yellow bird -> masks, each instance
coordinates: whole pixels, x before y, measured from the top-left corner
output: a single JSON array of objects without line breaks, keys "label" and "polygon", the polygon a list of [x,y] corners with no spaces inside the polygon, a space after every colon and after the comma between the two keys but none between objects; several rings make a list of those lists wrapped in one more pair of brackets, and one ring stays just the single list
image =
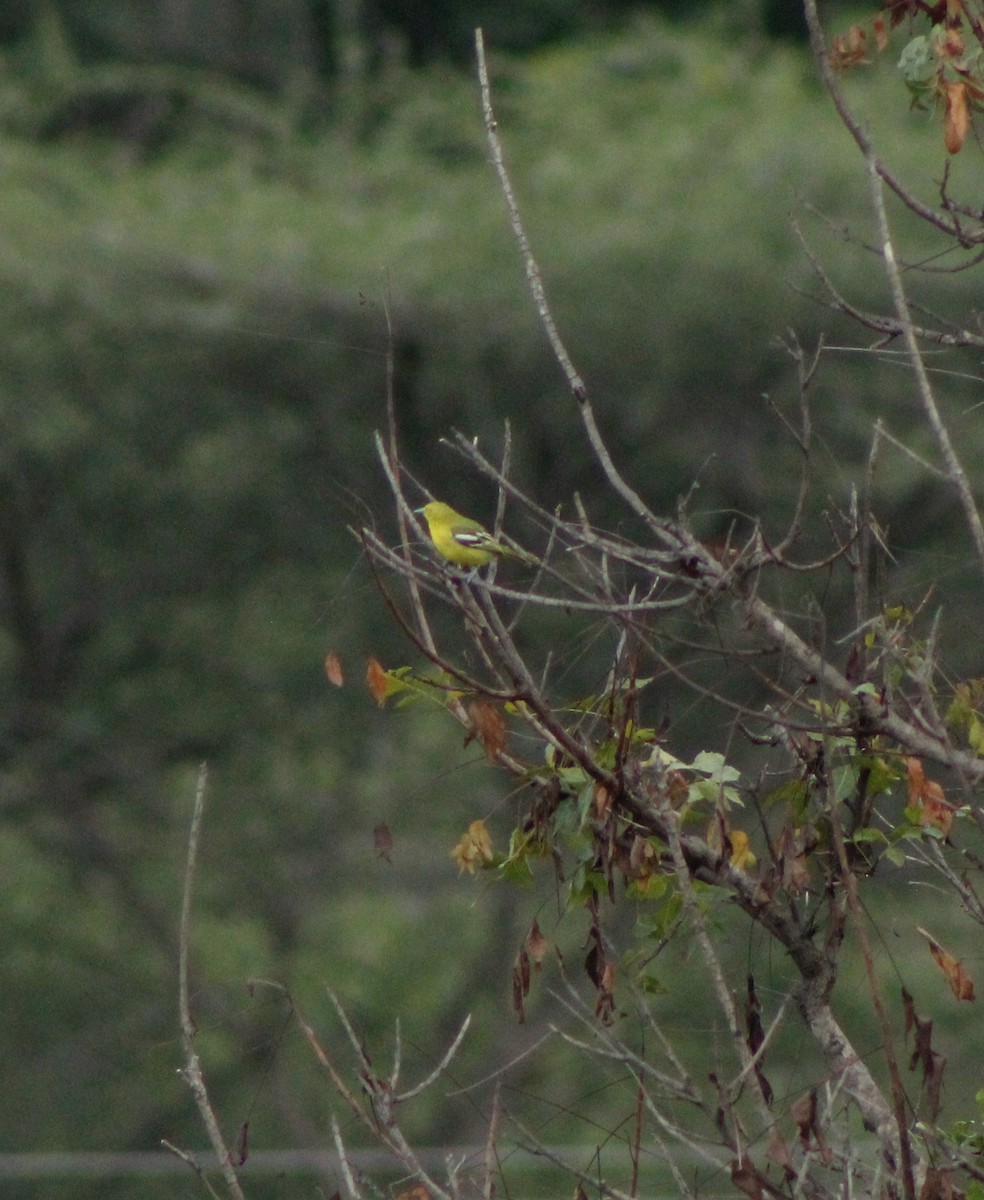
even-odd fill
[{"label": "yellow bird", "polygon": [[528,562],[536,562],[531,557],[498,541],[478,522],[459,513],[445,503],[433,501],[417,510],[424,516],[434,546],[443,557],[454,565],[470,569],[476,569],[486,565],[496,557],[509,557]]}]

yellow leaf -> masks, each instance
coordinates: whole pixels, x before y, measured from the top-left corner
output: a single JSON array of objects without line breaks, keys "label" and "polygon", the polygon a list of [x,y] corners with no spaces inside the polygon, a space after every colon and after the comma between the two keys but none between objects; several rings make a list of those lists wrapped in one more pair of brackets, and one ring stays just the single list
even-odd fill
[{"label": "yellow leaf", "polygon": [[473,874],[492,861],[494,855],[490,836],[483,820],[474,820],[450,853],[462,871],[467,870]]},{"label": "yellow leaf", "polygon": [[730,859],[732,865],[741,870],[748,870],[755,867],[757,859],[751,850],[747,833],[741,830],[733,829],[729,835],[732,849]]}]

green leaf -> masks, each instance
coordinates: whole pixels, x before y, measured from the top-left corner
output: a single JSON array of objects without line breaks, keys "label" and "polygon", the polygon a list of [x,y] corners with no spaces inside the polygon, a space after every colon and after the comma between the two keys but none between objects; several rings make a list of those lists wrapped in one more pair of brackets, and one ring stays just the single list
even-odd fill
[{"label": "green leaf", "polygon": [[636,984],[643,993],[649,995],[664,995],[668,993],[668,988],[663,984],[654,967],[650,965],[640,970],[635,977]]},{"label": "green leaf", "polygon": [[535,880],[531,864],[527,857],[509,857],[500,863],[498,868],[501,878],[507,882],[525,888],[533,887]]},{"label": "green leaf", "polygon": [[652,908],[647,908],[641,912],[637,919],[635,929],[638,937],[649,940],[665,941],[676,924],[682,910],[682,898],[675,889],[667,898],[664,903]]},{"label": "green leaf", "polygon": [[808,784],[803,779],[791,779],[766,793],[761,800],[765,808],[772,808],[780,805],[789,807],[798,818],[802,819],[805,813],[809,792]]},{"label": "green leaf", "polygon": [[868,796],[874,796],[889,792],[901,777],[901,772],[886,759],[879,755],[865,755],[859,761],[859,767],[868,771],[867,790]]},{"label": "green leaf", "polygon": [[569,899],[572,903],[579,904],[586,902],[596,896],[607,894],[608,882],[604,874],[594,869],[588,863],[583,863],[576,868],[570,882]]},{"label": "green leaf", "polygon": [[629,881],[626,891],[627,896],[631,899],[651,901],[661,899],[666,893],[669,887],[669,880],[665,875],[653,874],[643,879],[634,879]]},{"label": "green leaf", "polygon": [[852,837],[846,840],[855,843],[880,843],[887,844],[888,840],[886,836],[881,830],[871,827],[865,827],[855,832]]},{"label": "green leaf", "polygon": [[735,782],[740,779],[740,772],[735,768],[729,765],[720,753],[704,751],[697,755],[690,766],[691,770],[709,776],[722,783]]},{"label": "green leaf", "polygon": [[904,866],[906,858],[904,847],[898,845],[888,847],[883,857],[887,859],[894,865],[898,867]]}]

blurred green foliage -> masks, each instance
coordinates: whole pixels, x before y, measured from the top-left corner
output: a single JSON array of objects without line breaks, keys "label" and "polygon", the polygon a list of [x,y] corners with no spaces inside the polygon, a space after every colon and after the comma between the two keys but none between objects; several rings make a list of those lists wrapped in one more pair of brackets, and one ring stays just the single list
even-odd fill
[{"label": "blurred green foliage", "polygon": [[[396,57],[416,67],[442,59],[462,65],[470,62],[473,30],[480,24],[495,43],[514,53],[531,53],[559,40],[596,35],[636,12],[657,13],[683,21],[702,20],[712,7],[748,35],[794,36],[806,41],[799,7],[785,0],[573,0],[311,0],[199,0],[191,7],[165,3],[150,9],[136,0],[39,0],[8,0],[0,14],[0,40],[16,58],[30,58],[56,27],[77,49],[78,57],[90,64],[106,61],[163,62],[213,69],[270,89],[337,80],[354,68],[374,72]],[[831,0],[830,11],[845,7],[842,0]]]},{"label": "blurred green foliage", "polygon": [[[475,815],[508,829],[511,806],[473,748],[464,752],[439,714],[376,712],[360,681],[370,652],[390,666],[411,660],[366,572],[348,525],[393,530],[387,491],[372,454],[372,431],[384,423],[386,298],[394,323],[395,394],[406,459],[424,484],[484,518],[493,500],[438,441],[454,426],[494,448],[512,419],[515,478],[551,508],[577,490],[601,521],[618,522],[536,325],[486,157],[475,83],[440,66],[413,72],[392,63],[362,100],[365,137],[342,125],[312,130],[291,103],[191,74],[156,78],[168,112],[167,137],[67,120],[98,67],[56,61],[53,28],[41,72],[7,73],[0,98],[0,567],[3,584],[0,632],[0,863],[8,897],[0,958],[6,1017],[0,1029],[7,1095],[0,1150],[153,1147],[162,1135],[192,1146],[203,1141],[177,1067],[175,943],[186,828],[199,761],[212,771],[195,918],[195,1003],[206,1070],[229,1130],[249,1117],[255,1145],[324,1141],[330,1101],[276,989],[245,987],[249,976],[285,983],[321,1029],[333,1026],[320,986],[330,981],[374,1039],[401,1013],[421,1071],[434,1063],[466,1010],[477,1016],[459,1071],[466,1082],[524,1048],[505,1001],[510,962],[535,905],[458,883],[448,850]],[[886,303],[868,256],[839,232],[865,210],[864,178],[800,51],[639,19],[624,32],[542,51],[521,64],[492,52],[497,108],[510,163],[559,322],[592,391],[616,460],[656,506],[674,506],[696,477],[695,518],[721,531],[758,513],[773,530],[788,520],[800,462],[762,397],[796,418],[795,370],[775,339],[792,327],[808,348],[822,329],[833,344],[848,331],[803,293],[819,291],[788,224],[791,210],[842,289],[875,308]],[[908,376],[881,369],[846,342],[814,389],[819,506],[843,506],[867,450],[872,412],[887,410],[900,437],[915,425]],[[932,579],[965,571],[950,499],[914,480],[910,462],[888,454],[879,484],[891,535],[914,551],[909,601]],[[890,69],[850,81],[893,158],[930,181],[943,160],[938,127],[911,116]],[[518,1068],[514,1086],[552,1097],[560,1137],[595,1081],[548,1056]],[[933,363],[948,374],[947,409],[969,458],[977,462],[976,366],[954,356]],[[471,1107],[424,1100],[409,1130],[425,1140],[467,1138],[479,1123]],[[972,279],[953,276],[925,296],[927,304],[968,306]],[[327,650],[341,652],[349,683],[336,694],[321,672]],[[395,836],[392,866],[374,855],[371,830],[385,820]],[[954,661],[973,665],[977,648],[963,644],[958,604]],[[587,679],[601,670],[588,649],[576,669]],[[803,212],[799,191],[833,223]],[[561,935],[577,962],[579,929]],[[590,628],[564,643],[592,645]]]}]

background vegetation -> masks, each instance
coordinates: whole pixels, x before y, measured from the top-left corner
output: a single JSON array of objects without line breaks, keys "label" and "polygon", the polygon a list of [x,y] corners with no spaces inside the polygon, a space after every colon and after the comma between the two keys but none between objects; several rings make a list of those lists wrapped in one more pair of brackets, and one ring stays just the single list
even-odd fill
[{"label": "background vegetation", "polygon": [[[395,6],[240,5],[162,6],[151,23],[128,4],[7,5],[0,79],[0,424],[0,865],[6,896],[0,963],[6,1096],[0,1151],[156,1148],[161,1137],[199,1145],[198,1121],[176,1069],[175,932],[187,820],[199,761],[210,762],[211,791],[196,912],[196,1003],[212,1087],[231,1124],[250,1119],[254,1146],[324,1145],[329,1101],[277,993],[246,982],[273,978],[327,1022],[326,980],[373,1035],[400,1013],[414,1058],[431,1065],[465,1010],[480,1016],[459,1068],[467,1080],[534,1041],[538,1028],[516,1029],[505,999],[510,963],[528,918],[510,895],[461,885],[448,849],[475,815],[508,825],[510,800],[473,746],[463,751],[435,714],[379,712],[359,683],[369,653],[390,664],[407,659],[347,526],[370,522],[391,535],[391,505],[371,449],[385,394],[385,297],[392,306],[399,422],[409,465],[431,489],[486,518],[491,501],[439,442],[455,426],[492,452],[512,419],[515,477],[550,508],[576,490],[603,515],[605,501],[587,448],[558,431],[568,399],[533,321],[488,165],[466,45],[476,18],[486,23],[510,159],[564,332],[591,384],[612,450],[658,508],[699,482],[696,507],[710,531],[760,513],[780,527],[788,515],[794,468],[762,397],[784,404],[794,395],[794,367],[777,340],[792,328],[805,344],[839,326],[821,306],[790,213],[860,301],[878,294],[874,269],[838,232],[865,204],[848,145],[797,41],[771,38],[781,22],[751,4],[694,15],[691,6],[533,6],[525,26],[510,6]],[[815,406],[828,496],[845,502],[845,465],[864,461],[872,413],[890,385],[845,347],[842,373],[827,372]],[[899,463],[882,477],[894,543],[916,551],[902,598],[917,603],[931,580],[965,570],[948,543],[948,519]],[[931,174],[941,163],[938,125],[905,111],[890,62],[852,82],[891,155]],[[970,461],[977,461],[976,366],[955,358],[949,400]],[[476,1127],[467,1104],[435,1112],[422,1104],[417,1117],[421,1141],[468,1140]],[[549,1057],[512,1086],[550,1095],[560,1112],[593,1081],[551,1077]],[[573,680],[596,685],[603,661],[590,643],[557,647]],[[967,674],[980,662],[957,605],[945,653]],[[321,666],[329,649],[341,652],[350,685],[332,690]],[[151,1195],[147,1185],[98,1181],[91,1195]],[[389,862],[374,850],[373,829],[385,821],[396,840]],[[946,283],[954,307],[969,293],[971,279]],[[911,421],[900,399],[897,433]],[[557,1137],[578,1135],[558,1117]]]}]

